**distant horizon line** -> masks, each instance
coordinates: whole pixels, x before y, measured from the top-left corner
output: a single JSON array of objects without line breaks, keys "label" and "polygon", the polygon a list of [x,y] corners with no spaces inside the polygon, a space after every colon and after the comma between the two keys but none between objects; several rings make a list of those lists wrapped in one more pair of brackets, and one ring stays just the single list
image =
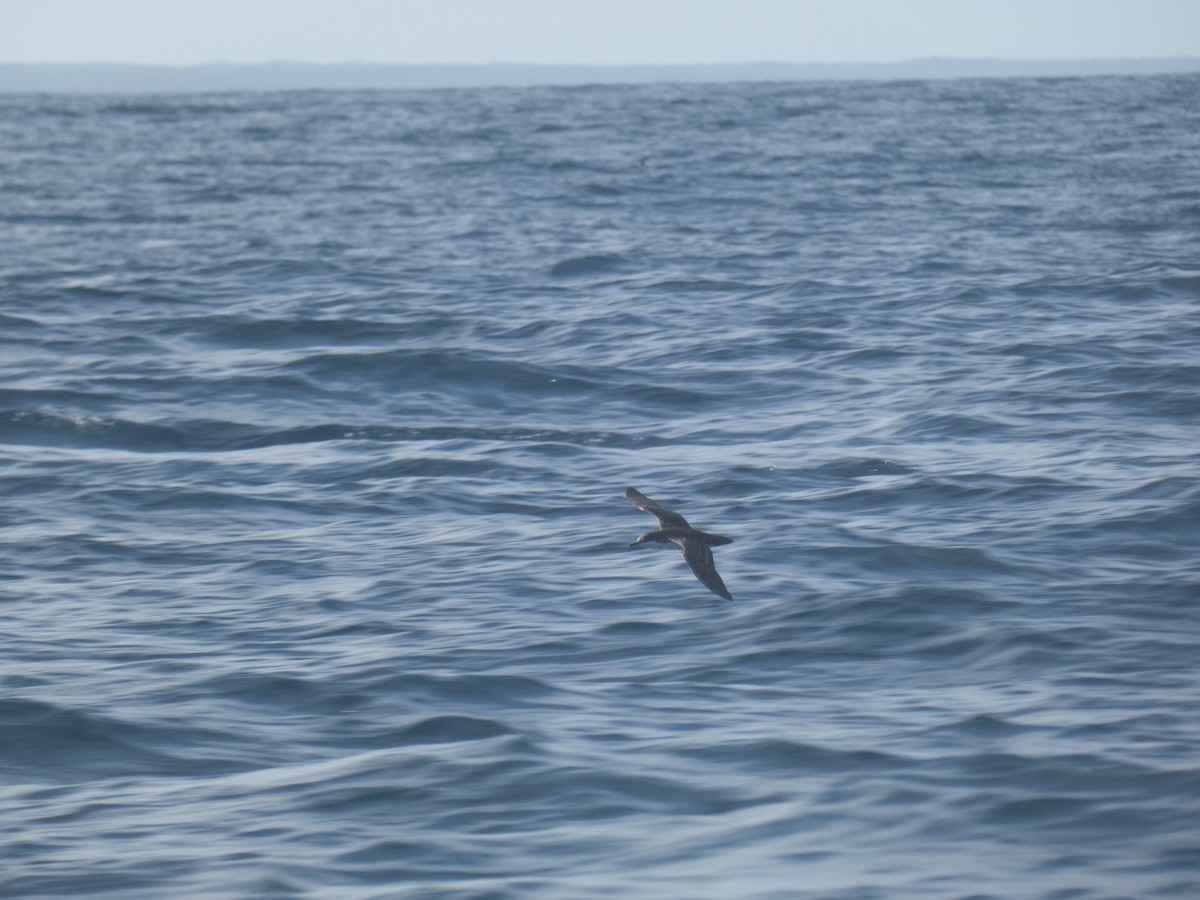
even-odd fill
[{"label": "distant horizon line", "polygon": [[1200,55],[1051,57],[969,56],[931,55],[880,60],[861,59],[825,60],[751,59],[739,61],[650,62],[544,62],[501,60],[482,62],[431,61],[423,62],[393,62],[374,60],[321,61],[287,58],[251,61],[211,60],[200,62],[173,63],[167,62],[136,62],[100,59],[85,61],[24,60],[14,61],[0,60],[0,66],[68,67],[73,66],[115,66],[145,68],[253,67],[282,65],[293,66],[334,67],[473,68],[499,67],[578,68],[678,68],[741,66],[885,66],[932,62],[969,63],[1056,64],[1168,62],[1200,62]]},{"label": "distant horizon line", "polygon": [[1022,60],[1001,58],[926,57],[888,62],[849,62],[643,63],[407,63],[270,61],[249,63],[227,62],[172,64],[107,62],[75,63],[0,63],[0,93],[72,92],[77,93],[213,92],[251,90],[350,90],[562,86],[618,84],[849,80],[897,80],[1165,75],[1200,72],[1200,57],[1162,57]]}]

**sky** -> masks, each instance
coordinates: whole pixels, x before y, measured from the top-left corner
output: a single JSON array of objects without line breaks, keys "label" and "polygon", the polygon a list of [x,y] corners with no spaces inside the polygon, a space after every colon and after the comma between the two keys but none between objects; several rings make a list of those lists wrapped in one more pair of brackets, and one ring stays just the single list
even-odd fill
[{"label": "sky", "polygon": [[179,65],[284,61],[402,63],[682,64],[753,62],[886,62],[937,57],[1015,60],[1200,57],[1200,0],[0,0],[0,62],[112,62]]}]

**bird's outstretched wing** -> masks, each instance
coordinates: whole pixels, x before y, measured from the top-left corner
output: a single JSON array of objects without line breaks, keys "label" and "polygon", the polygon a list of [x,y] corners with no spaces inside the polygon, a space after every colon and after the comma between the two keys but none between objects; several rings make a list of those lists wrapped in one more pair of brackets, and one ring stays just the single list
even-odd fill
[{"label": "bird's outstretched wing", "polygon": [[689,528],[691,527],[684,518],[679,514],[661,507],[654,501],[642,494],[633,487],[628,487],[625,494],[633,506],[654,516],[659,520],[660,528],[675,527]]},{"label": "bird's outstretched wing", "polygon": [[710,548],[700,541],[693,538],[672,539],[681,548],[684,559],[698,579],[711,591],[727,600],[733,599],[715,568],[713,556]]}]

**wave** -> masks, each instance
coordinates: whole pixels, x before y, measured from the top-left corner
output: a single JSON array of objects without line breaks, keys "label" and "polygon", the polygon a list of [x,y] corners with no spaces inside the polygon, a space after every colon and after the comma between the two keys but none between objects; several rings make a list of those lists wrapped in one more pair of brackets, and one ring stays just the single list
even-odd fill
[{"label": "wave", "polygon": [[353,441],[402,443],[465,441],[489,444],[559,444],[584,447],[610,447],[631,449],[666,445],[667,440],[639,433],[599,430],[566,430],[532,427],[413,426],[328,424],[276,429],[235,422],[199,420],[172,425],[145,423],[118,418],[19,410],[0,411],[0,443],[19,445],[108,448],[147,453],[193,452],[229,452],[301,444]]}]

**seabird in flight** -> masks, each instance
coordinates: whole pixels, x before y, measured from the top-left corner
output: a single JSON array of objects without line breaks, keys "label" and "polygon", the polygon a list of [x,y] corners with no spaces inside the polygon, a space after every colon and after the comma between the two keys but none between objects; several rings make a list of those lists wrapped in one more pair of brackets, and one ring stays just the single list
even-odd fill
[{"label": "seabird in flight", "polygon": [[680,514],[664,508],[632,487],[628,487],[625,494],[633,506],[656,517],[659,524],[659,530],[643,533],[630,547],[646,543],[666,544],[671,542],[679,547],[685,560],[698,579],[714,593],[730,601],[732,597],[715,568],[711,547],[732,543],[732,539],[726,536],[706,533],[693,528]]}]

